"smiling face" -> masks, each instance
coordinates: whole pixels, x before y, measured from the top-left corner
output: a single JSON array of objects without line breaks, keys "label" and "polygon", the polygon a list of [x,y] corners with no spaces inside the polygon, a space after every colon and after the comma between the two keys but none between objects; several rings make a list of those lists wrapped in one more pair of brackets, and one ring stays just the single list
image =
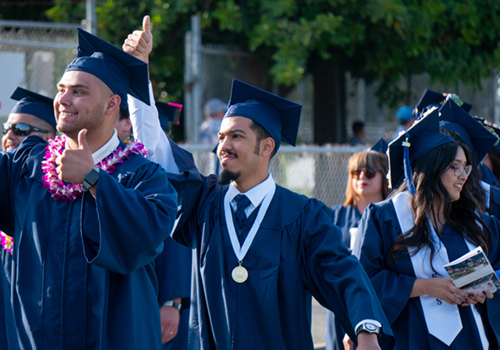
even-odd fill
[{"label": "smiling face", "polygon": [[[115,105],[117,98],[119,106],[120,98],[112,93],[110,89],[99,79],[93,75],[82,71],[66,71],[57,86],[59,91],[54,100],[54,105],[58,131],[62,132],[71,139],[77,139],[79,131],[85,128],[88,132],[87,135],[98,134],[109,134],[109,128],[112,132],[118,109]],[[114,109],[110,111],[110,102],[112,102]],[[109,119],[108,114],[113,114]]]},{"label": "smiling face", "polygon": [[464,170],[460,176],[455,176],[455,169],[465,167],[467,164],[467,160],[464,151],[461,147],[458,147],[457,152],[455,158],[446,171],[441,175],[441,181],[443,185],[447,191],[450,198],[452,202],[459,200],[462,189],[464,185],[467,180],[467,172]]},{"label": "smiling face", "polygon": [[[8,118],[7,121],[8,124],[26,124],[44,130],[53,131],[49,133],[39,132],[34,131],[29,134],[31,135],[37,135],[42,137],[47,140],[53,138],[55,133],[52,127],[45,121],[33,115],[24,113],[11,113]],[[2,142],[2,149],[5,151],[9,151],[13,149],[18,147],[20,144],[27,136],[15,135],[14,131],[10,130],[5,134],[3,135]]]}]

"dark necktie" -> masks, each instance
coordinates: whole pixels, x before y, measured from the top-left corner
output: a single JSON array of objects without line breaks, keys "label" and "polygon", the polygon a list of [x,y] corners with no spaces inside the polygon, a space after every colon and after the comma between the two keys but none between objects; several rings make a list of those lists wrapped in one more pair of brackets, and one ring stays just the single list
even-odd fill
[{"label": "dark necktie", "polygon": [[246,195],[242,194],[240,194],[235,197],[237,209],[236,208],[235,215],[236,221],[235,225],[237,229],[238,234],[240,233],[244,225],[246,218],[245,210],[251,202]]}]

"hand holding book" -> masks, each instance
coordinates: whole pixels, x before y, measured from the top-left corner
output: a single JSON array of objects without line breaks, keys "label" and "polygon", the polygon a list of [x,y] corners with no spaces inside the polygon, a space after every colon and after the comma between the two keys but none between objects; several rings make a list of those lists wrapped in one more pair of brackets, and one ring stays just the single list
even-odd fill
[{"label": "hand holding book", "polygon": [[[455,285],[457,287],[469,293],[474,293],[481,296],[485,296],[488,293],[495,293],[498,287],[500,287],[500,281],[492,266],[488,260],[481,247],[479,247],[444,266]],[[461,296],[460,300],[464,300]]]}]

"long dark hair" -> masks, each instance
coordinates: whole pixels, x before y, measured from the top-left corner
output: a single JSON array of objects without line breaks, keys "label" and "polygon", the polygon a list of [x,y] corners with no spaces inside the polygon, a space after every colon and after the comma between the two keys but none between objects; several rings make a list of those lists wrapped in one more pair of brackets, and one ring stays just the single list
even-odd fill
[{"label": "long dark hair", "polygon": [[[413,176],[417,194],[412,196],[411,204],[415,217],[415,224],[413,228],[397,237],[393,243],[390,254],[392,260],[396,261],[396,252],[406,250],[411,247],[415,248],[413,255],[425,247],[430,249],[430,261],[432,267],[432,260],[436,252],[432,238],[428,218],[438,221],[439,208],[444,207],[444,217],[447,223],[457,232],[461,233],[466,240],[474,244],[481,246],[486,255],[491,239],[491,234],[482,217],[477,213],[483,209],[482,204],[473,196],[478,189],[472,187],[478,183],[479,173],[472,154],[468,147],[461,141],[457,141],[440,146],[430,151],[413,166]],[[463,186],[459,200],[452,202],[446,189],[441,181],[441,177],[455,159],[459,147],[463,148],[468,164],[472,164],[471,174]],[[395,193],[407,190],[405,181]]]}]

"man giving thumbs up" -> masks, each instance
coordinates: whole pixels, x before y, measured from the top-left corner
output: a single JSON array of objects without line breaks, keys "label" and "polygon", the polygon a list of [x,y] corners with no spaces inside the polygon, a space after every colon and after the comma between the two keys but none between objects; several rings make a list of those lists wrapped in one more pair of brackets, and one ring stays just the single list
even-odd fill
[{"label": "man giving thumbs up", "polygon": [[177,196],[162,168],[144,158],[145,150],[140,143],[134,142],[126,146],[118,138],[113,126],[120,110],[127,108],[127,93],[149,104],[147,65],[116,47],[80,29],[78,57],[69,64],[57,86],[58,92],[54,100],[54,111],[58,131],[64,135],[48,142],[38,136],[28,136],[14,152],[0,152],[0,230],[14,237],[12,280],[12,303],[19,340],[23,349],[93,349],[98,350],[131,349],[161,349],[161,335],[157,299],[157,283],[153,262],[163,248],[163,242],[172,230],[177,210]]}]

